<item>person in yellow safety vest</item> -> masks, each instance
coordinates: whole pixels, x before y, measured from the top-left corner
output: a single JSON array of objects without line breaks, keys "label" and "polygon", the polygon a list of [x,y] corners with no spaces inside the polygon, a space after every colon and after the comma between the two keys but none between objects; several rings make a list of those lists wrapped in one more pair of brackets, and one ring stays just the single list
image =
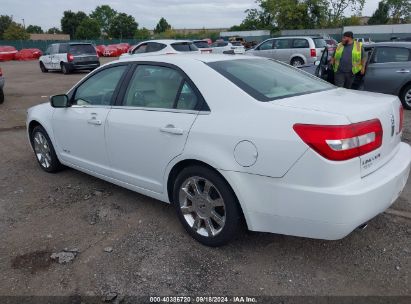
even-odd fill
[{"label": "person in yellow safety vest", "polygon": [[365,74],[366,59],[366,55],[363,48],[362,43],[358,42],[353,39],[353,33],[349,31],[343,34],[342,42],[339,43],[333,56],[331,59],[331,63],[333,67],[334,73],[334,82],[336,86],[343,87],[349,89],[351,89],[354,78],[356,74],[361,73],[361,76]]}]

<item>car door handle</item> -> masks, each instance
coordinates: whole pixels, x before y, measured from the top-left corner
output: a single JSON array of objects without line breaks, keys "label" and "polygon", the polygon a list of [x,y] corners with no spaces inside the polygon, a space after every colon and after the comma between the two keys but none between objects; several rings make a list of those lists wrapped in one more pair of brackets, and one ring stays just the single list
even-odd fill
[{"label": "car door handle", "polygon": [[96,125],[102,125],[102,121],[100,120],[94,119],[91,119],[87,120],[88,125],[89,124]]},{"label": "car door handle", "polygon": [[174,127],[174,125],[167,125],[167,126],[160,128],[160,130],[161,132],[166,133],[177,135],[183,135],[184,133],[184,131],[182,129]]},{"label": "car door handle", "polygon": [[396,73],[410,73],[410,70],[401,69],[401,70],[396,71]]}]

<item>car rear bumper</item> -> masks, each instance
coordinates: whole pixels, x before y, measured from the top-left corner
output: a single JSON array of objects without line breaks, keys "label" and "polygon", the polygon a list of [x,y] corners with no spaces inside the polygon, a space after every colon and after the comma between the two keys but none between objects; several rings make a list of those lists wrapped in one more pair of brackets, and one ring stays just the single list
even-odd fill
[{"label": "car rear bumper", "polygon": [[100,62],[98,61],[94,62],[83,62],[85,63],[79,62],[73,62],[69,63],[69,66],[70,70],[87,70],[94,69],[100,66]]},{"label": "car rear bumper", "polygon": [[[233,187],[241,204],[249,229],[255,231],[267,232],[331,240],[343,238],[356,228],[384,211],[398,198],[406,183],[410,172],[411,150],[409,144],[401,143],[398,151],[393,158],[382,167],[373,173],[348,184],[336,187],[317,187],[298,185],[283,182],[281,178],[273,178],[229,171],[221,171]],[[313,173],[313,178],[319,173]]]}]

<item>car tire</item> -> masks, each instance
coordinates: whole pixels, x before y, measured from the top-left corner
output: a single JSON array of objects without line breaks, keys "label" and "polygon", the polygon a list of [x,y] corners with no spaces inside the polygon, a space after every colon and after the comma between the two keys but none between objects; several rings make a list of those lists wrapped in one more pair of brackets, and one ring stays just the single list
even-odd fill
[{"label": "car tire", "polygon": [[411,110],[411,84],[407,84],[401,91],[401,93],[399,97],[402,103],[404,108],[408,110]]},{"label": "car tire", "polygon": [[0,103],[1,105],[4,101],[4,93],[3,89],[0,89]]},{"label": "car tire", "polygon": [[61,64],[61,70],[63,74],[66,74],[64,75],[70,74],[70,70],[68,66],[66,65],[68,64],[62,63]]},{"label": "car tire", "polygon": [[292,59],[290,63],[291,65],[295,67],[299,67],[304,65],[304,60],[302,58],[296,57]]},{"label": "car tire", "polygon": [[30,135],[30,139],[33,150],[35,154],[36,159],[42,169],[48,173],[52,173],[60,171],[63,167],[63,166],[58,159],[52,143],[47,133],[43,127],[39,125],[34,128]]},{"label": "car tire", "polygon": [[40,68],[43,73],[47,73],[48,71],[48,69],[44,66],[43,62],[40,62]]},{"label": "car tire", "polygon": [[241,209],[234,193],[229,185],[221,175],[209,168],[201,166],[192,166],[184,169],[180,172],[175,180],[173,190],[173,203],[180,221],[186,230],[194,239],[207,246],[214,247],[224,245],[234,238],[240,231],[243,226]]}]

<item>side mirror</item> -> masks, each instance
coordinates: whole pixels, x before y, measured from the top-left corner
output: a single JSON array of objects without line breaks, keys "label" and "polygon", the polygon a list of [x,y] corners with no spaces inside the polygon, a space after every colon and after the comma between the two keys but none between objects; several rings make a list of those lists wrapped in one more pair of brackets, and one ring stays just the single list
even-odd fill
[{"label": "side mirror", "polygon": [[317,66],[321,65],[320,64],[320,61],[318,60],[316,61],[315,61],[314,65]]},{"label": "side mirror", "polygon": [[50,97],[50,102],[52,107],[57,108],[64,108],[69,107],[69,99],[67,95],[65,94],[61,94],[63,95],[55,95]]}]

